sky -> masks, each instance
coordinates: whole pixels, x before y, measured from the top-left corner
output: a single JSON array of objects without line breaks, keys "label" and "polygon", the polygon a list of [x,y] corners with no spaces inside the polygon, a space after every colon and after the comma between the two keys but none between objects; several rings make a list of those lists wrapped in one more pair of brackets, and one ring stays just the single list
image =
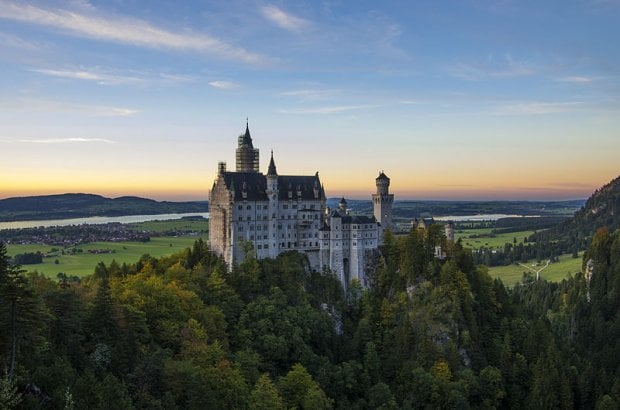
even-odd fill
[{"label": "sky", "polygon": [[620,173],[620,0],[613,0],[297,1],[203,0],[199,1],[93,0],[0,0],[0,198],[72,192],[95,193],[111,197],[134,195],[163,200],[205,200],[216,176],[218,160],[233,168],[237,136],[245,131],[247,119],[255,147],[260,148],[262,172],[266,172],[271,149],[280,175],[313,175],[317,170],[329,197],[369,198],[375,190],[375,179],[381,170],[391,178],[391,191],[400,199],[477,200],[502,199],[544,200],[584,198]]}]

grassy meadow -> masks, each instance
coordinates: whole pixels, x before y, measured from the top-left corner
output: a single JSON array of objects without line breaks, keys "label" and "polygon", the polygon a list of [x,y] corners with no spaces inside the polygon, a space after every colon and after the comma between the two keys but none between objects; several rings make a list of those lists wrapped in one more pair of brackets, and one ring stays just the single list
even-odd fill
[{"label": "grassy meadow", "polygon": [[[56,256],[44,257],[42,264],[25,265],[21,267],[28,271],[37,271],[54,279],[59,272],[63,272],[69,276],[75,276],[82,277],[92,274],[96,265],[100,262],[107,264],[115,260],[120,264],[137,262],[142,255],[147,254],[157,258],[173,254],[192,246],[200,236],[206,241],[207,235],[199,236],[165,237],[154,237],[148,242],[96,242],[75,247],[82,249],[83,253],[69,254],[71,248],[65,249],[65,254],[56,251]],[[48,245],[7,245],[9,257],[19,253],[40,251],[44,254],[48,254],[53,247]],[[112,253],[91,254],[87,250],[111,250]],[[57,265],[54,260],[59,261]]]},{"label": "grassy meadow", "polygon": [[455,239],[462,239],[463,246],[473,249],[478,249],[482,247],[500,249],[502,249],[507,242],[513,244],[514,239],[516,238],[518,244],[524,242],[524,238],[528,237],[534,233],[532,230],[515,232],[492,234],[492,228],[484,228],[480,229],[455,229]]},{"label": "grassy meadow", "polygon": [[[583,252],[580,252],[578,258],[574,258],[569,254],[561,255],[558,262],[552,263],[546,268],[540,272],[540,278],[553,282],[558,282],[564,279],[569,275],[573,275],[578,272],[581,272]],[[522,280],[523,272],[527,271],[535,277],[535,272],[517,264],[513,264],[505,266],[497,266],[489,268],[489,274],[493,277],[500,278],[506,286],[513,286]],[[531,261],[523,264],[531,267],[536,271],[545,266],[546,261],[542,261],[539,265],[536,261]]]}]

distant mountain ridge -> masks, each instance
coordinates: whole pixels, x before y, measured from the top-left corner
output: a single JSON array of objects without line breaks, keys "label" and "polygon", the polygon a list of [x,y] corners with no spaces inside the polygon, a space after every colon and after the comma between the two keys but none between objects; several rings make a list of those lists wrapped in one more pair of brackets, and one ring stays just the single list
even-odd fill
[{"label": "distant mountain ridge", "polygon": [[94,194],[72,193],[64,194],[9,198],[0,200],[0,221],[60,219],[102,216],[141,215],[153,214],[176,213],[208,212],[208,201],[186,202],[178,202],[160,201],[132,196],[124,196],[116,198],[108,198]]}]

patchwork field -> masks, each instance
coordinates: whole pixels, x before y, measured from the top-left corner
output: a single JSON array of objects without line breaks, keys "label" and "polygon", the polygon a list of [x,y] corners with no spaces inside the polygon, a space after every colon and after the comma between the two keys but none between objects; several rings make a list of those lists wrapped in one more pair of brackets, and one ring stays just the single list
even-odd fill
[{"label": "patchwork field", "polygon": [[[68,275],[81,277],[92,274],[95,266],[100,262],[108,264],[115,259],[119,264],[126,263],[135,263],[142,255],[148,254],[156,258],[173,254],[192,246],[200,236],[184,236],[182,237],[156,237],[145,243],[141,242],[97,242],[78,246],[77,248],[82,249],[81,253],[70,254],[70,249],[66,249],[64,256],[61,251],[54,252],[54,256],[44,257],[42,264],[25,265],[21,267],[28,271],[37,271],[47,276],[55,278],[60,271]],[[39,251],[47,255],[53,247],[47,245],[7,245],[9,257],[19,253]],[[111,252],[109,253],[89,253],[88,250]],[[207,241],[207,236],[202,234],[203,240]],[[58,259],[58,264],[54,263]]]}]

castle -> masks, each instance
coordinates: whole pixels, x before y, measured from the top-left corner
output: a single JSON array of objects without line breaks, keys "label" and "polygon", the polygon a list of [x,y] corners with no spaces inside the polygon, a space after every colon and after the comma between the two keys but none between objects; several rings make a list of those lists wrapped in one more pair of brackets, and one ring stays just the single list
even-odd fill
[{"label": "castle", "polygon": [[309,176],[278,175],[272,151],[266,175],[259,172],[259,150],[254,147],[247,123],[245,133],[238,137],[235,172],[227,171],[225,162],[218,163],[218,174],[209,195],[210,218],[209,243],[211,250],[223,257],[228,265],[243,261],[249,251],[254,251],[257,258],[275,258],[282,252],[295,250],[306,255],[312,268],[318,271],[328,268],[339,277],[345,289],[351,280],[358,279],[363,286],[369,286],[368,274],[382,239],[383,230],[392,228],[392,205],[394,197],[389,191],[390,180],[382,171],[376,179],[377,193],[372,194],[374,217],[348,215],[346,200],[341,199],[338,209],[331,210],[327,208],[324,188],[317,174]]}]

